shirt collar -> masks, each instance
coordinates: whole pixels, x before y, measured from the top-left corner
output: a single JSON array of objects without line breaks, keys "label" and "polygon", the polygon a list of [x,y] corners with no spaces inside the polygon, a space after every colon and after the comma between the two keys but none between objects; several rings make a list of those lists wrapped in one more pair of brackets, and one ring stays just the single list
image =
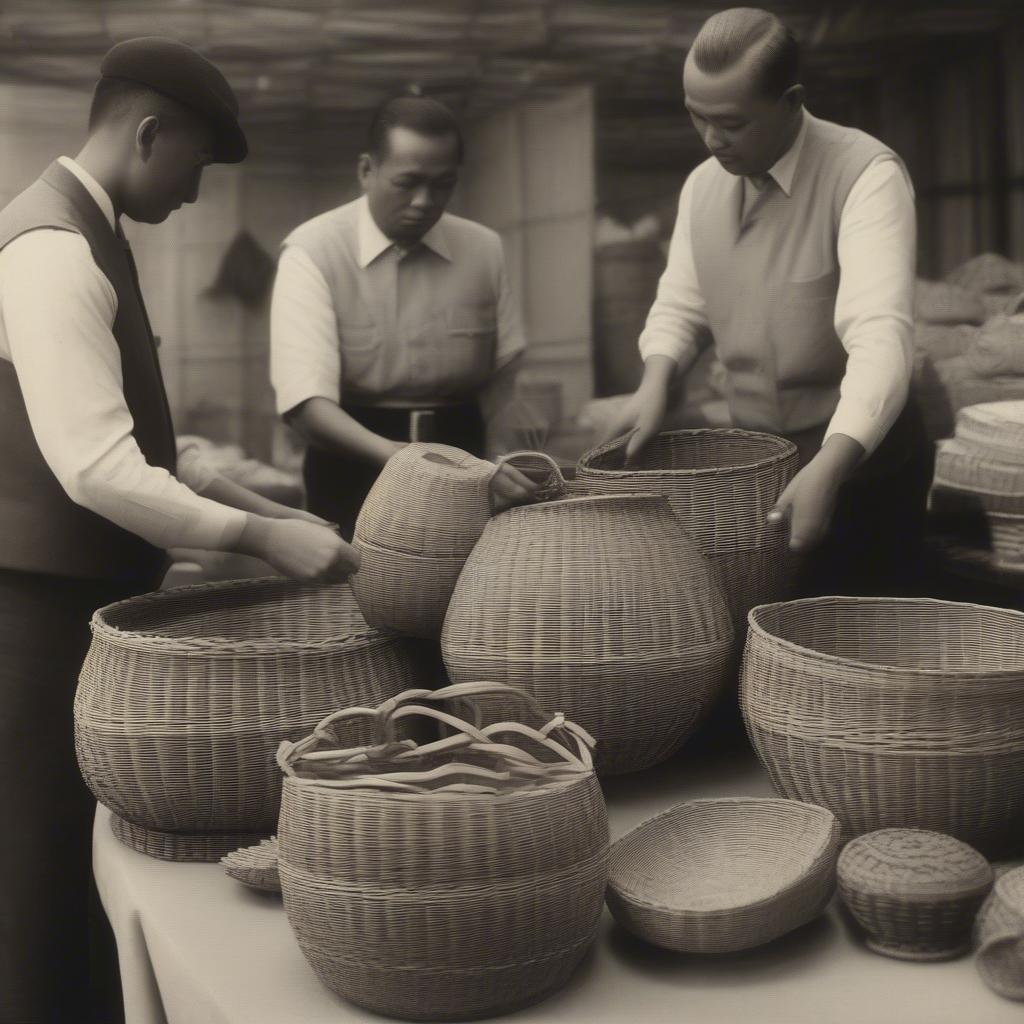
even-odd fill
[{"label": "shirt collar", "polygon": [[[367,199],[364,195],[359,201],[358,226],[359,267],[365,269],[394,244],[381,230],[375,221],[370,211]],[[426,246],[444,259],[451,261],[451,252],[444,226],[444,214],[441,219],[425,234],[420,243]]]},{"label": "shirt collar", "polygon": [[85,188],[103,213],[112,230],[116,230],[116,221],[113,204],[108,194],[92,175],[72,159],[62,155],[57,160],[62,166],[76,177]]},{"label": "shirt collar", "polygon": [[793,180],[806,135],[809,115],[805,110],[801,110],[801,124],[794,142],[790,147],[776,162],[770,169],[768,173],[787,196],[791,195]]}]

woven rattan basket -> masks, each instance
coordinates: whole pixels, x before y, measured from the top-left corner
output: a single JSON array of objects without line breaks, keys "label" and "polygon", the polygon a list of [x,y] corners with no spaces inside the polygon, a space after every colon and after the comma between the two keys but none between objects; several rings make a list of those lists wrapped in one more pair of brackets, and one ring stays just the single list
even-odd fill
[{"label": "woven rattan basket", "polygon": [[1024,401],[1012,400],[973,404],[959,410],[956,420],[956,437],[963,443],[981,451],[988,457],[1020,466],[1024,464]]},{"label": "woven rattan basket", "polygon": [[974,939],[977,953],[976,964],[983,979],[997,993],[1009,999],[1024,1000],[1024,867],[1016,867],[998,878],[988,899],[983,906],[976,920]]},{"label": "woven rattan basket", "polygon": [[603,775],[647,768],[668,756],[691,734],[722,689],[733,649],[733,630],[716,578],[660,495],[619,495],[568,499],[512,509],[491,520],[466,564],[452,599],[442,635],[442,653],[453,682],[493,679],[530,691],[550,713],[562,711],[597,737],[596,764]]},{"label": "woven rattan basket", "polygon": [[[439,636],[450,598],[464,563],[491,516],[489,485],[497,466],[445,444],[409,444],[388,461],[363,504],[355,526],[354,543],[361,556],[361,569],[350,581],[361,610],[370,624],[426,639]],[[524,470],[544,475],[542,497],[561,489],[561,477],[553,460],[539,453],[515,453],[503,459]]]},{"label": "woven rattan basket", "polygon": [[754,605],[787,597],[795,565],[788,550],[786,525],[767,523],[767,516],[798,468],[797,448],[790,442],[776,436],[736,429],[703,429],[663,432],[644,448],[637,469],[623,469],[626,438],[618,439],[584,454],[578,463],[576,488],[596,493],[656,492],[665,495],[683,526],[720,575],[726,600],[736,625],[737,644],[741,644],[746,627],[746,614]]},{"label": "woven rattan basket", "polygon": [[838,861],[839,890],[849,910],[868,934],[867,946],[877,953],[898,959],[929,961],[952,959],[969,951],[971,926],[993,883],[993,872],[987,860],[970,846],[942,833],[910,829],[883,829],[854,839],[844,849]]},{"label": "woven rattan basket", "polygon": [[[166,859],[214,860],[275,830],[282,782],[273,757],[281,740],[303,735],[323,716],[340,705],[379,702],[411,686],[428,684],[410,642],[366,626],[347,585],[313,588],[277,578],[202,585],[155,593],[101,608],[92,619],[92,641],[74,703],[76,747],[82,775],[98,800],[113,810],[116,835],[135,848]],[[353,743],[366,737],[353,731]]]},{"label": "woven rattan basket", "polygon": [[265,892],[280,893],[281,889],[278,868],[278,847],[276,836],[262,841],[257,845],[236,850],[222,858],[225,871],[229,876],[252,888]]},{"label": "woven rattan basket", "polygon": [[[286,774],[279,835],[279,869],[285,908],[300,946],[322,981],[333,991],[375,1012],[415,1020],[462,1020],[497,1014],[542,999],[566,982],[596,936],[607,881],[608,829],[603,796],[592,769],[589,736],[562,717],[541,716],[539,729],[514,720],[481,729],[424,703],[485,700],[498,693],[506,704],[514,697],[506,688],[488,684],[465,684],[436,691],[410,691],[375,710],[357,708],[326,718],[306,740],[282,746],[277,759]],[[451,735],[426,746],[394,742],[395,726],[403,717],[427,715],[445,722]],[[335,731],[337,724],[370,716],[377,738],[373,746],[339,751]],[[520,719],[540,710],[526,695],[519,695]]]},{"label": "woven rattan basket", "polygon": [[764,606],[752,610],[741,684],[741,705],[749,734],[778,794],[821,804],[835,811],[848,838],[880,828],[909,827],[949,833],[991,855],[1021,845],[1024,822],[1024,614],[1002,609],[921,599],[816,598]]},{"label": "woven rattan basket", "polygon": [[647,821],[613,845],[607,901],[616,920],[629,931],[654,944],[677,951],[695,953],[722,953],[751,948],[772,940],[812,920],[824,910],[835,889],[835,863],[839,850],[839,827],[833,815],[822,807],[779,799],[736,798],[695,800],[675,807]]}]

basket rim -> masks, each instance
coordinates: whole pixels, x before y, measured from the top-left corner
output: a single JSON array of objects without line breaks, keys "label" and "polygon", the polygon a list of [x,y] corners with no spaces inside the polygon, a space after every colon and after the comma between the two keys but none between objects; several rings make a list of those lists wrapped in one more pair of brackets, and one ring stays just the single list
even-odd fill
[{"label": "basket rim", "polygon": [[[453,554],[447,553],[439,554],[408,551],[398,548],[381,545],[365,539],[356,531],[353,536],[353,545],[365,548],[371,551],[391,555],[396,555],[424,562],[448,562],[460,565],[464,564],[471,548],[462,554]],[[353,574],[352,578],[358,575],[358,572]]]},{"label": "basket rim", "polygon": [[492,518],[491,522],[495,522],[505,516],[516,514],[520,515],[560,506],[594,504],[607,504],[623,502],[630,504],[652,503],[660,506],[664,505],[671,514],[671,507],[665,494],[649,491],[639,491],[626,493],[582,494],[514,506],[507,509]]},{"label": "basket rim", "polygon": [[959,602],[933,598],[861,597],[835,595],[826,597],[813,597],[766,603],[756,606],[749,611],[747,617],[749,632],[747,644],[755,635],[777,647],[781,647],[806,659],[822,661],[830,664],[867,669],[877,675],[906,678],[961,680],[965,678],[978,679],[1012,679],[1024,676],[1024,660],[1019,668],[991,669],[959,669],[954,672],[944,668],[897,666],[834,655],[785,639],[766,629],[758,620],[757,613],[781,607],[818,604],[824,602],[847,605],[892,604],[965,608],[988,613],[994,612],[1017,619],[1024,630],[1024,612],[1003,608],[996,608],[972,602]]},{"label": "basket rim", "polygon": [[[733,917],[737,912],[755,909],[770,905],[785,897],[808,879],[827,855],[830,848],[835,846],[838,856],[840,828],[838,820],[833,812],[823,806],[803,801],[777,797],[738,797],[699,798],[681,802],[646,819],[611,844],[609,852],[609,872],[608,887],[626,902],[677,917],[700,918]],[[677,816],[682,811],[698,805],[725,805],[736,804],[777,805],[798,808],[810,818],[819,818],[824,828],[813,851],[808,868],[781,888],[756,900],[707,910],[653,901],[644,897],[643,892],[626,888],[618,882],[613,862],[616,849],[639,832],[664,819]]]},{"label": "basket rim", "polygon": [[577,460],[577,468],[592,476],[655,478],[660,477],[686,478],[737,474],[768,468],[796,456],[798,451],[794,443],[778,435],[732,427],[728,428],[701,427],[659,432],[653,440],[660,438],[677,438],[710,435],[723,438],[732,437],[759,438],[764,440],[777,450],[763,458],[727,466],[714,466],[695,469],[603,469],[589,464],[592,459],[623,446],[628,439],[624,437],[616,438],[588,450]]},{"label": "basket rim", "polygon": [[[141,604],[157,604],[203,592],[252,589],[257,590],[278,586],[315,589],[315,585],[298,583],[282,577],[260,577],[244,580],[214,581],[155,591],[108,604],[95,610],[89,623],[93,638],[103,637],[120,646],[207,657],[232,657],[242,654],[319,653],[348,651],[402,640],[400,636],[369,625],[341,636],[318,640],[292,640],[282,637],[278,638],[240,639],[212,634],[192,637],[174,637],[131,629],[123,629],[109,621],[109,614],[126,606],[137,607]],[[353,594],[353,604],[358,608]]]}]

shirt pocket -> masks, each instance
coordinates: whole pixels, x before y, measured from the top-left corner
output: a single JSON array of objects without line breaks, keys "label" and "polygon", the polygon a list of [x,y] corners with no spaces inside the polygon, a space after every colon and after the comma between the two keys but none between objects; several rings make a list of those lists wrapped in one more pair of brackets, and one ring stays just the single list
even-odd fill
[{"label": "shirt pocket", "polygon": [[358,384],[366,384],[379,358],[380,342],[376,326],[371,322],[338,322],[339,346],[343,381]]},{"label": "shirt pocket", "polygon": [[446,317],[447,327],[441,349],[435,353],[436,366],[450,383],[462,388],[477,386],[485,381],[493,370],[495,356],[497,329],[496,309],[493,302],[488,303],[454,304],[448,308]]}]

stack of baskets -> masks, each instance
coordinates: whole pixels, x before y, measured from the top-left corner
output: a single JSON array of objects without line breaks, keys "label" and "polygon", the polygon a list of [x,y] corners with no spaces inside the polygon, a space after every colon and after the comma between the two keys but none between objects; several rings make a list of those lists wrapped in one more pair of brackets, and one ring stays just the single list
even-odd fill
[{"label": "stack of baskets", "polygon": [[[339,704],[377,703],[412,686],[428,685],[410,642],[367,626],[347,585],[313,587],[274,578],[203,585],[160,592],[113,604],[96,612],[92,621],[93,640],[81,674],[74,705],[76,750],[83,777],[98,800],[114,812],[114,830],[122,842],[164,859],[213,861],[276,830],[282,781],[273,759],[280,741],[299,737]],[[366,738],[365,727],[356,725],[347,740],[352,744]]]},{"label": "stack of baskets", "polygon": [[755,605],[788,597],[794,566],[789,550],[786,525],[767,522],[768,515],[798,468],[797,448],[789,441],[771,435],[736,429],[696,429],[661,433],[645,447],[635,468],[624,469],[626,438],[617,439],[584,454],[579,462],[574,490],[595,494],[653,492],[665,495],[678,519],[717,572],[736,627],[737,645],[742,645],[748,611]]},{"label": "stack of baskets", "polygon": [[987,532],[995,565],[1000,569],[1024,571],[1024,401],[1006,401],[971,406],[961,410],[957,417],[955,437],[939,443],[932,500],[933,511],[943,518],[966,527],[979,526]]},{"label": "stack of baskets", "polygon": [[[461,1020],[506,1012],[549,995],[567,981],[596,936],[607,881],[609,834],[603,797],[591,766],[589,736],[561,716],[541,715],[542,727],[528,726],[521,718],[541,712],[527,696],[490,683],[405,692],[373,711],[357,707],[326,717],[306,739],[282,745],[277,758],[285,777],[279,836],[279,874],[286,912],[301,948],[322,981],[333,991],[380,1014],[420,1020]],[[426,704],[487,701],[495,696],[521,702],[518,719],[480,728]],[[410,716],[441,720],[451,735],[427,745],[396,741],[396,726]],[[373,743],[345,750],[335,731],[348,721],[370,719],[374,729]]]}]

